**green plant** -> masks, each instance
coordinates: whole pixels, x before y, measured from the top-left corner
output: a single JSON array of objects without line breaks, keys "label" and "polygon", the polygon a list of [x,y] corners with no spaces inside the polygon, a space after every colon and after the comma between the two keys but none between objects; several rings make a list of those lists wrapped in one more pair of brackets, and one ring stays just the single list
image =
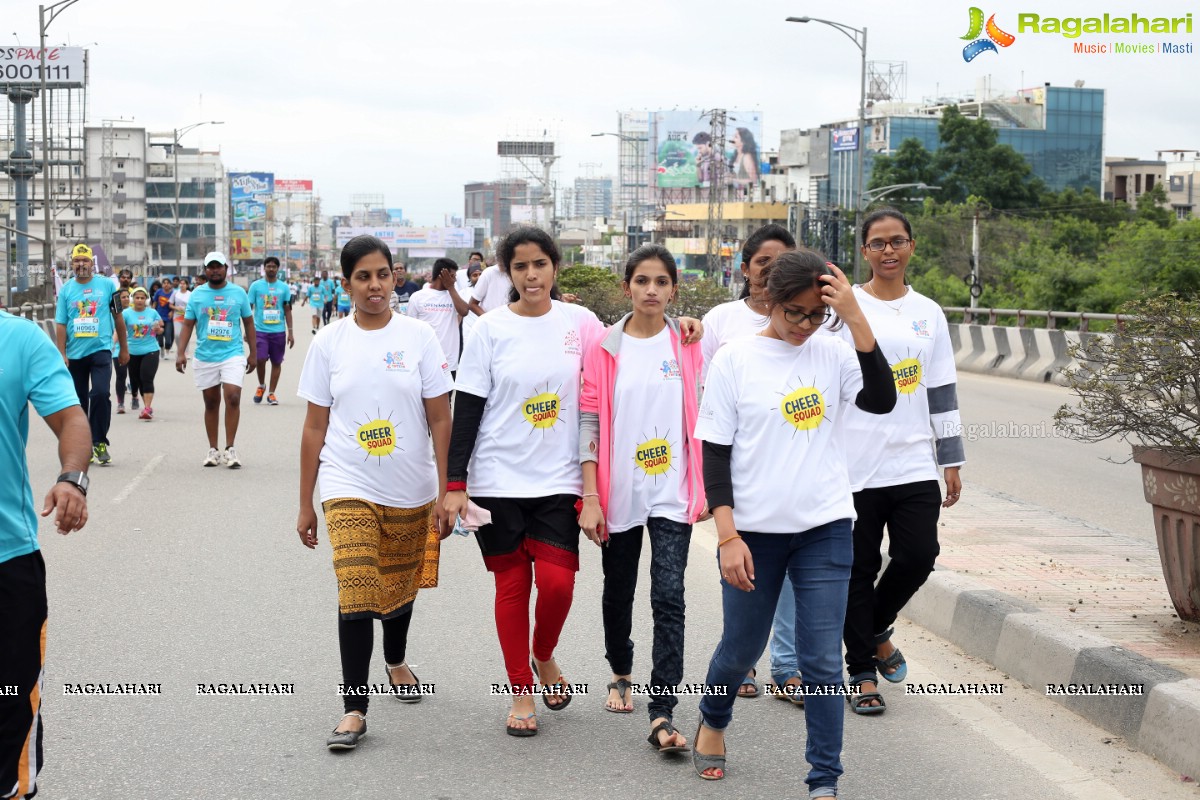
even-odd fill
[{"label": "green plant", "polygon": [[1055,414],[1055,423],[1072,438],[1089,443],[1114,438],[1164,450],[1176,461],[1200,457],[1200,300],[1169,295],[1130,302],[1122,311],[1132,315],[1121,334],[1095,339],[1071,348],[1071,355],[1080,365],[1080,369],[1067,373],[1069,387],[1077,397],[1077,405],[1063,405]]}]

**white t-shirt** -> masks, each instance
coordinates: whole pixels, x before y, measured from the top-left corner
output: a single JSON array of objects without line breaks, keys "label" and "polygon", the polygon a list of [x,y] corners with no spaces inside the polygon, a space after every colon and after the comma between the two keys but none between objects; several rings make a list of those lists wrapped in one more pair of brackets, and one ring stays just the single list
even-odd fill
[{"label": "white t-shirt", "polygon": [[682,375],[672,349],[669,327],[650,339],[640,339],[626,334],[622,336],[616,381],[613,389],[612,460],[607,523],[609,530],[618,532],[645,525],[650,516],[660,517],[683,523],[688,523],[687,493],[684,487],[687,476],[687,436],[683,426],[683,388]]},{"label": "white t-shirt", "polygon": [[472,297],[482,306],[485,312],[491,311],[508,303],[512,283],[508,275],[502,271],[498,265],[493,265],[483,270],[472,293]]},{"label": "white t-shirt", "polygon": [[[172,307],[177,306],[181,308],[186,309],[191,296],[191,290],[180,290],[176,289],[170,294],[169,301]],[[184,317],[184,311],[176,311],[172,308],[172,318],[177,321],[182,321]]]},{"label": "white t-shirt", "polygon": [[703,317],[704,335],[700,342],[702,358],[701,384],[703,385],[710,363],[721,346],[735,339],[760,333],[765,329],[768,318],[753,311],[743,298],[715,306]]},{"label": "white t-shirt", "polygon": [[435,335],[430,326],[393,314],[387,326],[377,331],[364,331],[350,318],[341,319],[321,329],[310,346],[300,379],[298,395],[305,400],[330,409],[329,422],[320,458],[319,477],[321,502],[335,498],[360,498],[389,507],[416,508],[437,497],[437,473],[423,400],[449,393],[452,388],[449,370]]},{"label": "white t-shirt", "polygon": [[732,445],[731,466],[734,500],[733,514],[736,530],[769,533],[799,533],[839,519],[856,518],[840,432],[841,418],[862,387],[862,375],[854,349],[834,336],[813,336],[800,348],[772,337],[743,337],[724,346],[713,359],[699,412],[695,437],[715,444]]},{"label": "white t-shirt", "polygon": [[435,290],[428,284],[409,298],[407,310],[407,316],[427,323],[434,329],[446,358],[450,370],[457,370],[459,355],[459,317],[448,290]]},{"label": "white t-shirt", "polygon": [[457,375],[456,390],[486,398],[482,420],[469,466],[467,491],[476,496],[523,498],[582,493],[582,477],[578,455],[579,400],[583,351],[588,344],[603,334],[604,327],[592,311],[579,306],[553,301],[549,312],[539,317],[521,317],[505,305],[480,317],[464,350]]},{"label": "white t-shirt", "polygon": [[[893,411],[885,415],[868,414],[853,406],[847,409],[843,428],[850,480],[854,490],[897,485],[940,478],[935,456],[935,435],[929,411],[928,388],[956,384],[956,369],[945,315],[937,303],[911,289],[903,299],[884,303],[856,285],[856,298],[868,321],[882,353],[891,367],[897,390],[897,402]],[[957,413],[954,409],[949,431],[956,431],[961,427]],[[844,325],[836,334],[852,344],[852,335]]]}]

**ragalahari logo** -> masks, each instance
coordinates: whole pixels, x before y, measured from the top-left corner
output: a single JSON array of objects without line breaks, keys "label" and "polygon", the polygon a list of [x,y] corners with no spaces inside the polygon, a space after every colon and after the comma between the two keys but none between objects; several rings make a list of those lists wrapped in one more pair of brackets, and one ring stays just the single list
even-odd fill
[{"label": "ragalahari logo", "polygon": [[[984,19],[984,13],[979,7],[971,7],[969,11],[970,25],[968,32],[960,39],[971,40],[969,44],[964,47],[963,54],[964,61],[969,62],[981,54],[989,51],[998,53],[997,45],[1001,47],[1009,47],[1015,40],[1014,36],[1000,29],[996,23],[994,14],[988,17],[985,26]],[[986,31],[986,38],[979,37]]]}]

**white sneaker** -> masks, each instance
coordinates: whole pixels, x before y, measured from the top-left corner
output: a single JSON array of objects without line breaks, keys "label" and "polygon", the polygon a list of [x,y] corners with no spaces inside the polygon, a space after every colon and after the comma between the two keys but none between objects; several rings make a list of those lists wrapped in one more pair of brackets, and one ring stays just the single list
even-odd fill
[{"label": "white sneaker", "polygon": [[226,447],[224,454],[225,465],[229,468],[234,469],[240,468],[242,465],[233,446]]},{"label": "white sneaker", "polygon": [[215,448],[210,448],[207,456],[203,463],[203,467],[211,467],[220,466],[222,462],[222,453]]}]

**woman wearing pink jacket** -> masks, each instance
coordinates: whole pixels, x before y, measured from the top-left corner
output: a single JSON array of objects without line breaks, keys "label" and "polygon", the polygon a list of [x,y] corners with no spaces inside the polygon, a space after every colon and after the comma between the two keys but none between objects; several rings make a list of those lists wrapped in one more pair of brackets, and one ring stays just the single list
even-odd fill
[{"label": "woman wearing pink jacket", "polygon": [[673,688],[682,680],[685,607],[683,582],[693,524],[706,513],[699,443],[692,436],[697,417],[702,356],[698,345],[683,346],[678,323],[665,312],[677,289],[677,269],[673,256],[661,245],[646,245],[633,252],[627,262],[623,287],[634,309],[584,352],[579,446],[584,486],[580,525],[585,534],[602,549],[604,583],[602,604],[606,652],[614,676],[604,708],[615,713],[632,712],[632,609],[644,528],[649,532],[651,555],[651,599],[654,629],[648,710],[651,721],[650,745],[661,753],[687,751],[687,740],[671,725],[676,699]]}]

